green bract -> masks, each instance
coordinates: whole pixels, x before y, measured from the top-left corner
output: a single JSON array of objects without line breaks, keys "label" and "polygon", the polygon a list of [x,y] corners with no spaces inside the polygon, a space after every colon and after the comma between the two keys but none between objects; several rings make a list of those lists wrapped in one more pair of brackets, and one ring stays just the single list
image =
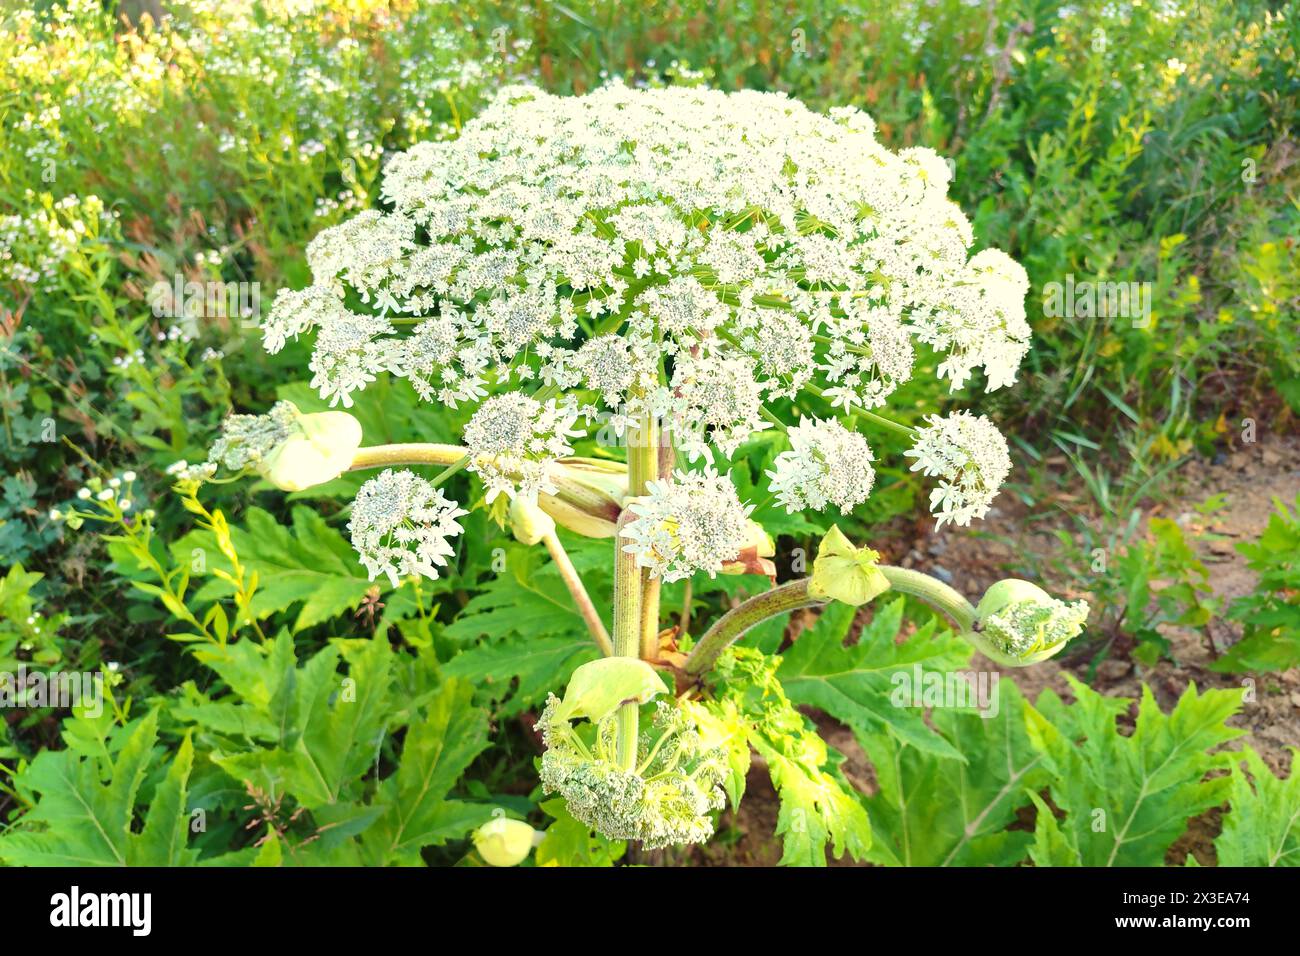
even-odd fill
[{"label": "green bract", "polygon": [[516,866],[524,861],[533,847],[538,832],[525,822],[502,817],[498,817],[476,829],[473,835],[473,842],[480,856],[491,866],[502,867]]},{"label": "green bract", "polygon": [[230,415],[223,424],[221,437],[212,445],[208,463],[208,476],[219,466],[231,471],[253,469],[281,491],[298,491],[333,480],[350,467],[362,440],[362,426],[350,413],[333,411],[303,414],[292,402],[280,401],[265,415]]},{"label": "green bract", "polygon": [[1006,579],[991,586],[977,607],[975,629],[994,649],[1010,659],[1006,663],[1021,665],[1036,663],[1052,656],[1081,632],[1087,619],[1089,609],[1085,600],[1068,603],[1055,599],[1037,585],[1018,579]]},{"label": "green bract", "polygon": [[258,468],[259,473],[278,489],[285,491],[298,491],[333,480],[348,469],[361,442],[362,430],[356,418],[345,412],[331,411],[299,415],[297,419],[298,430],[272,449]]},{"label": "green bract", "polygon": [[557,718],[565,720],[586,718],[596,723],[603,721],[625,702],[645,703],[657,695],[668,693],[668,688],[650,664],[636,658],[605,658],[584,664],[574,671],[564,697],[557,708]]},{"label": "green bract", "polygon": [[832,526],[819,545],[808,589],[809,597],[833,600],[857,606],[867,603],[891,586],[876,564],[880,555],[872,549],[855,547],[836,526]]}]

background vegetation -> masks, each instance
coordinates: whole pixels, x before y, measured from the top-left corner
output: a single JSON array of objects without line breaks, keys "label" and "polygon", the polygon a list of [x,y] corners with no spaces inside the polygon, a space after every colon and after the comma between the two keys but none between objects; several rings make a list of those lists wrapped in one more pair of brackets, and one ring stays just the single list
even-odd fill
[{"label": "background vegetation", "polygon": [[[34,707],[3,711],[0,741],[0,861],[473,863],[464,834],[498,810],[550,825],[536,862],[611,863],[624,855],[533,791],[531,711],[593,653],[550,565],[475,509],[451,574],[432,584],[370,585],[340,532],[356,481],[346,478],[291,499],[244,484],[185,505],[163,471],[177,459],[199,460],[228,410],[263,411],[279,396],[315,411],[302,344],[267,357],[252,316],[156,307],[157,282],[258,282],[264,308],[277,289],[305,282],[304,246],[317,231],[373,204],[383,158],[422,139],[452,136],[502,82],[580,93],[608,80],[782,90],[818,108],[851,103],[871,111],[890,146],[926,145],[955,160],[955,198],[973,219],[977,245],[1004,248],[1029,270],[1035,345],[1019,386],[981,403],[1016,438],[1022,524],[1060,530],[1054,577],[1096,601],[1093,635],[1076,653],[1084,666],[1118,653],[1149,667],[1169,655],[1167,628],[1235,619],[1246,634],[1216,667],[1276,674],[1300,664],[1300,525],[1282,502],[1261,539],[1242,545],[1262,583],[1248,599],[1216,603],[1205,567],[1179,525],[1141,522],[1140,509],[1167,494],[1181,465],[1293,430],[1300,403],[1299,15],[1285,3],[938,1],[902,5],[868,2],[424,3],[402,0],[165,3],[166,18],[148,4],[75,0],[8,11],[0,24],[0,549],[0,671],[35,665],[108,674],[116,704],[98,717]],[[939,737],[965,740],[970,777],[945,773],[946,754],[889,731],[871,704],[905,656],[865,666],[868,637],[891,644],[901,607],[863,621],[827,614],[811,626],[840,651],[817,660],[791,650],[779,627],[747,641],[783,679],[776,711],[748,715],[754,747],[770,767],[788,762],[778,822],[784,862],[822,863],[828,850],[884,863],[1160,864],[1196,815],[1229,802],[1234,809],[1200,862],[1295,862],[1300,833],[1267,821],[1300,801],[1300,789],[1252,757],[1223,758],[1241,691],[1189,689],[1169,716],[1145,693],[1130,736],[1130,701],[1101,696],[1076,681],[1068,704],[1050,690],[1023,708],[1013,688],[996,721],[952,711],[933,719]],[[404,383],[367,389],[356,408],[369,442],[446,439],[464,419],[417,402]],[[1066,280],[1151,283],[1150,319],[1051,314],[1044,290]],[[905,550],[924,522],[910,475],[882,470],[879,490],[850,534]],[[131,472],[132,511],[74,531],[49,520],[87,484]],[[777,449],[765,438],[745,450],[759,517],[792,555],[825,528],[771,508],[762,471]],[[665,589],[665,607],[701,625],[762,579],[723,578]],[[807,726],[810,713],[847,727],[877,773],[866,795]],[[951,636],[928,625],[906,645],[932,667],[967,666]],[[1097,805],[1149,824],[1141,839],[1094,840],[1087,815]],[[346,721],[330,704],[340,669],[376,689]],[[168,838],[179,805],[207,822],[179,845]],[[605,544],[573,542],[577,566],[599,576]],[[857,808],[828,808],[807,792],[826,778]],[[953,806],[982,801],[991,809],[973,838]],[[97,836],[84,801],[114,817],[113,838]],[[1156,800],[1146,770],[1162,753],[1169,763]],[[869,851],[853,829],[862,809],[876,826]],[[900,412],[943,399],[904,390]],[[930,786],[931,807],[904,802],[916,782]],[[1023,807],[1037,823],[1008,831]]]}]

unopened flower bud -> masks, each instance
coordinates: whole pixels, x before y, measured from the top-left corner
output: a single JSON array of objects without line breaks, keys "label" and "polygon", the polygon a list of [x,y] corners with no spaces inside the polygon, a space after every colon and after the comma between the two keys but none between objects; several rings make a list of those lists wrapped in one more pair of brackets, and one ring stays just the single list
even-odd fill
[{"label": "unopened flower bud", "polygon": [[612,537],[616,532],[618,518],[628,491],[628,474],[626,464],[588,458],[564,458],[556,462],[551,470],[555,494],[543,493],[538,498],[540,507],[561,526],[579,535],[596,538]]},{"label": "unopened flower bud", "polygon": [[521,494],[511,498],[508,515],[511,530],[516,540],[525,545],[535,545],[555,531],[556,521],[549,515],[533,500]]},{"label": "unopened flower bud", "polygon": [[1012,666],[1020,666],[1040,662],[1059,652],[1068,641],[1081,633],[1089,612],[1088,603],[1082,600],[1070,603],[1055,599],[1040,587],[1030,582],[1017,579],[1006,579],[990,587],[976,608],[975,630],[984,643],[990,645],[997,659]]},{"label": "unopened flower bud", "polygon": [[480,856],[491,866],[504,867],[516,866],[525,860],[535,843],[536,830],[525,822],[500,816],[478,828],[473,835],[473,842]]},{"label": "unopened flower bud", "polygon": [[349,468],[362,437],[361,425],[353,416],[345,412],[330,411],[297,416],[298,429],[274,447],[257,467],[258,472],[279,489],[285,491],[298,491],[333,480]]},{"label": "unopened flower bud", "polygon": [[361,426],[353,416],[344,412],[301,413],[293,403],[281,400],[265,415],[231,415],[223,423],[221,435],[213,445],[207,463],[200,468],[186,468],[176,472],[183,479],[204,480],[220,466],[233,472],[251,467],[282,491],[297,491],[330,481],[348,469],[361,442]]}]

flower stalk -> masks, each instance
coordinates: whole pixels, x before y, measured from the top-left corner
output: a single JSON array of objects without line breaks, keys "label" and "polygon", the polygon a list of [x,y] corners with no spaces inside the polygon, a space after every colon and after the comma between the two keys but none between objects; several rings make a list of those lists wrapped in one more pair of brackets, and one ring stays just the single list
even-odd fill
[{"label": "flower stalk", "polygon": [[[620,539],[616,534],[614,562],[613,629],[613,652],[616,657],[638,657],[641,614],[641,589],[642,571],[637,565],[635,556],[621,549]],[[623,770],[632,770],[636,764],[638,733],[638,709],[635,703],[621,705],[617,715],[617,762]],[[626,519],[620,519],[619,530],[624,526]]]},{"label": "flower stalk", "polygon": [[[809,594],[810,578],[804,578],[781,585],[747,600],[721,617],[702,637],[688,657],[683,669],[690,676],[697,679],[710,669],[724,650],[754,627],[773,617],[806,607],[816,606],[826,603],[826,599]],[[914,570],[879,564],[879,570],[889,582],[891,590],[914,596],[950,618],[967,639],[983,652],[979,635],[972,630],[975,622],[975,608],[967,599],[954,589],[930,576]]]},{"label": "flower stalk", "polygon": [[608,657],[614,655],[614,648],[608,632],[577,571],[554,530],[542,539],[594,640],[603,654]]}]

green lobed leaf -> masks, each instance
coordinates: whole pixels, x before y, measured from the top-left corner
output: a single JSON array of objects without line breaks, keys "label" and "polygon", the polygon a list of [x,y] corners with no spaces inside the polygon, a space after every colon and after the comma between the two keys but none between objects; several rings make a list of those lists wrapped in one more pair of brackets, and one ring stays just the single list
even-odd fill
[{"label": "green lobed leaf", "polygon": [[1203,779],[1221,761],[1208,751],[1245,733],[1224,723],[1239,710],[1242,694],[1240,690],[1210,690],[1200,695],[1191,684],[1168,715],[1163,713],[1144,684],[1135,730],[1128,737],[1119,732],[1115,718],[1128,711],[1131,700],[1106,698],[1066,674],[1077,702],[1067,708],[1052,691],[1045,691],[1035,706],[1023,704],[1030,744],[1042,755],[1052,778],[1049,787],[1053,804],[1065,813],[1058,823],[1039,813],[1038,825],[1045,831],[1030,853],[1037,865],[1052,865],[1066,856],[1085,866],[1162,866],[1167,849],[1186,829],[1188,819],[1224,801],[1230,788],[1229,778]]},{"label": "green lobed leaf", "polygon": [[733,647],[722,656],[714,670],[715,699],[704,704],[721,720],[739,721],[750,744],[765,761],[781,803],[776,828],[783,841],[782,865],[825,866],[828,845],[837,859],[846,853],[858,860],[864,859],[871,842],[870,821],[860,799],[839,773],[825,743],[808,720],[793,707],[775,673],[780,662],[749,648]]},{"label": "green lobed leaf", "polygon": [[961,754],[925,724],[923,708],[893,706],[893,690],[900,675],[910,677],[917,665],[929,671],[949,671],[970,660],[970,647],[948,631],[936,633],[936,625],[932,620],[901,644],[895,640],[902,623],[904,600],[900,598],[877,609],[853,645],[844,644],[854,621],[857,608],[836,602],[827,606],[813,627],[803,633],[782,656],[778,676],[787,695],[794,704],[817,707],[861,733],[878,733],[887,729],[901,741],[938,756],[961,759]]},{"label": "green lobed leaf", "polygon": [[955,761],[900,741],[894,734],[882,731],[858,735],[876,770],[878,792],[866,800],[875,835],[869,858],[876,863],[910,866],[1012,866],[1025,858],[1031,834],[1007,830],[1025,800],[1025,789],[1035,790],[1044,783],[1043,758],[1031,747],[1024,723],[1021,695],[1013,681],[999,679],[987,715],[973,709],[935,708],[930,716],[935,729],[965,760]]},{"label": "green lobed leaf", "polygon": [[1239,753],[1231,754],[1230,810],[1224,818],[1222,831],[1215,843],[1219,866],[1300,867],[1300,750],[1290,747],[1291,767],[1289,778],[1283,779],[1276,777],[1256,752],[1248,747]]},{"label": "green lobed leaf", "polygon": [[15,789],[32,797],[35,806],[17,826],[0,836],[0,861],[15,866],[78,866],[186,865],[194,862],[197,853],[187,847],[186,788],[192,765],[193,749],[186,737],[161,783],[156,787],[140,833],[132,831],[140,789],[153,762],[158,724],[158,711],[152,711],[120,732],[124,739],[114,759],[91,757],[74,749],[42,751],[15,780]]},{"label": "green lobed leaf", "polygon": [[491,818],[491,806],[447,799],[447,794],[471,763],[487,746],[487,714],[472,705],[473,687],[464,681],[448,680],[433,698],[422,718],[407,729],[398,770],[382,782],[375,801],[386,806],[384,813],[361,837],[367,863],[418,865],[420,849],[463,836]]}]

